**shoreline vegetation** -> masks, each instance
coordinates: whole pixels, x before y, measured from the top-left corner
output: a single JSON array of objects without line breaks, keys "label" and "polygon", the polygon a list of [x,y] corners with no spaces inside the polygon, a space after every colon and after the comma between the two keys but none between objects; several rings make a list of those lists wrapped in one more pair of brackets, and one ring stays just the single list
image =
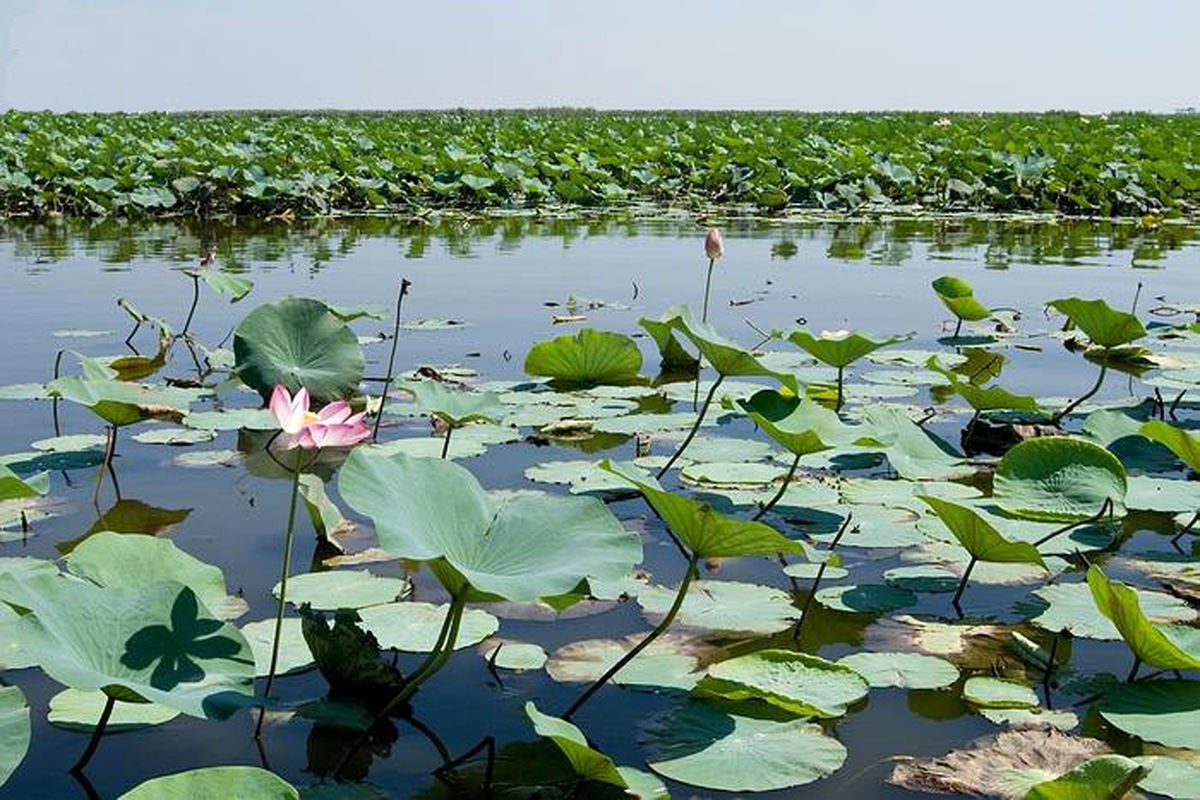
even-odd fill
[{"label": "shoreline vegetation", "polygon": [[416,217],[444,211],[489,215],[574,213],[613,210],[782,217],[817,214],[838,216],[987,214],[1098,218],[1196,219],[1200,214],[1200,115],[904,112],[844,113],[544,110],[521,111],[313,112],[258,111],[109,114],[8,111],[0,116],[0,213],[7,216],[105,218],[308,218],[349,215],[392,215]]}]

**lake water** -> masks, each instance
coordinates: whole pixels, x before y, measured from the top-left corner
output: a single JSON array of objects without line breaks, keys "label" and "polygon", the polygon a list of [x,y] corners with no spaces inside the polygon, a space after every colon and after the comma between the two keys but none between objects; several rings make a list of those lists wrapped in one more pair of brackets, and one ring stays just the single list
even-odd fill
[{"label": "lake water", "polygon": [[[461,321],[448,329],[406,331],[399,344],[399,367],[463,365],[486,379],[518,379],[530,344],[579,327],[552,323],[572,295],[612,304],[581,311],[590,327],[634,333],[637,320],[684,301],[698,309],[704,285],[703,228],[685,220],[515,218],[492,220],[447,219],[423,224],[362,220],[232,226],[0,223],[0,385],[49,380],[59,348],[96,356],[120,354],[130,325],[117,298],[181,326],[191,299],[191,282],[177,271],[212,245],[221,269],[242,271],[256,283],[250,297],[235,305],[204,289],[191,330],[210,346],[222,341],[253,305],[293,294],[334,304],[391,306],[401,277],[413,282],[402,318]],[[928,284],[948,272],[968,280],[987,305],[1017,308],[1025,326],[1048,329],[1041,304],[1066,295],[1106,298],[1114,307],[1129,308],[1141,283],[1139,309],[1200,300],[1200,229],[1188,225],[940,220],[767,222],[729,221],[725,254],[714,273],[712,322],[729,337],[753,345],[762,331],[804,322],[813,330],[847,328],[883,333],[916,332],[907,349],[936,349],[953,326]],[[31,753],[0,794],[4,798],[116,797],[148,777],[212,764],[264,764],[298,786],[315,783],[353,735],[298,718],[268,726],[261,751],[252,736],[254,716],[245,712],[224,723],[178,718],[164,727],[106,736],[87,772],[90,789],[66,773],[88,738],[45,723],[46,703],[61,688],[33,669],[0,674],[25,690],[34,713]],[[191,469],[174,465],[185,450],[236,448],[235,432],[187,449],[135,443],[125,432],[118,446],[119,508],[107,484],[99,511],[124,516],[127,526],[156,524],[184,550],[223,569],[231,590],[244,596],[250,609],[238,623],[271,617],[287,498],[287,483],[252,477],[241,466]],[[914,797],[885,783],[892,755],[938,755],[998,729],[947,692],[876,689],[865,702],[827,727],[850,751],[845,767],[826,780],[778,793],[778,797]],[[528,698],[552,714],[568,706],[582,686],[557,683],[541,671],[492,675],[473,647],[459,652],[414,700],[414,713],[452,753],[462,753],[488,735],[503,743],[536,740],[522,709]],[[0,556],[56,557],[100,523],[91,499],[95,469],[52,472],[53,517],[35,522],[28,537],[0,534]],[[645,767],[635,732],[639,721],[680,701],[676,696],[608,687],[575,719],[594,745],[621,763]],[[1094,380],[1095,367],[1048,335],[1033,350],[1011,349],[1002,382],[1011,391],[1048,396],[1076,395]],[[624,602],[598,614],[556,620],[502,617],[500,636],[539,643],[548,651],[581,639],[626,635],[649,629],[635,602]],[[386,797],[409,797],[429,787],[440,756],[425,734],[400,723],[395,741],[358,768]],[[551,488],[526,481],[524,469],[549,460],[602,457],[563,445],[529,441],[491,447],[483,457],[462,460],[488,488]],[[872,616],[824,611],[816,605],[802,641],[806,649],[833,660],[860,647]],[[18,452],[55,433],[50,404],[41,400],[1,402],[0,453]],[[965,599],[971,616],[1018,622],[1030,586],[970,586]],[[657,520],[645,522],[645,571],[665,585],[676,585],[685,567]],[[788,580],[770,559],[739,559],[715,565],[714,579],[750,581],[792,590]],[[1075,642],[1074,659],[1124,675],[1129,657],[1121,643]],[[900,562],[898,554],[848,550],[855,582],[869,582]],[[290,703],[325,695],[325,681],[312,671],[280,680],[279,695]],[[85,409],[63,402],[58,413],[62,433],[100,433],[102,424]],[[1133,519],[1135,550],[1165,549],[1162,519]],[[1123,375],[1112,375],[1100,398],[1146,397],[1154,389]],[[905,613],[947,615],[947,594],[923,594]],[[385,427],[380,438],[425,435],[429,425],[398,421]],[[368,376],[383,373],[387,343],[367,344]],[[302,526],[294,572],[313,560],[313,536]],[[182,377],[194,370],[184,348],[160,375]],[[416,577],[418,599],[438,601],[440,589],[424,573]],[[611,506],[623,520],[648,516],[640,500]],[[375,544],[366,523],[343,543],[352,551]],[[736,420],[717,429],[721,435],[755,436],[748,423]],[[961,417],[932,425],[956,445]],[[632,459],[635,443],[623,440],[601,455]],[[365,321],[353,326],[363,336],[390,329],[390,322]],[[673,783],[672,796],[721,796]],[[651,342],[642,338],[647,373],[658,363]],[[152,351],[153,335],[143,329],[135,345]],[[896,402],[928,405],[925,390]],[[378,574],[399,574],[396,564],[371,564]]]}]

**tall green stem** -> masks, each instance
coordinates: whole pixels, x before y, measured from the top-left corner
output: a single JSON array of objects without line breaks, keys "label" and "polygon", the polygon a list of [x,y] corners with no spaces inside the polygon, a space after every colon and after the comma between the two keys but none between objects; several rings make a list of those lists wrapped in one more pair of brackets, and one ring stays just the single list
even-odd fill
[{"label": "tall green stem", "polygon": [[446,459],[448,454],[453,428],[452,426],[447,426],[444,442],[441,454],[441,459]]},{"label": "tall green stem", "polygon": [[756,521],[762,517],[782,499],[797,469],[801,455],[797,453],[778,491],[751,519]]},{"label": "tall green stem", "polygon": [[296,512],[303,451],[297,448],[296,460],[292,473],[292,484],[280,584],[280,593],[277,606],[276,624],[273,636],[271,657],[264,695],[269,697],[277,669],[282,626],[287,594],[287,584],[291,568]]},{"label": "tall green stem", "polygon": [[837,369],[837,395],[835,411],[840,411],[844,402],[844,366],[839,366]]},{"label": "tall green stem", "polygon": [[411,284],[407,278],[402,278],[396,304],[393,334],[385,379],[380,393],[379,406],[373,426],[372,441],[376,441],[385,403],[393,378],[394,361],[397,347],[401,316],[402,302]]},{"label": "tall green stem", "polygon": [[1053,424],[1057,424],[1083,402],[1089,399],[1097,393],[1101,387],[1105,378],[1107,370],[1107,363],[1102,362],[1101,367],[1097,381],[1089,391],[1080,397],[1073,401],[1066,407],[1053,416]]},{"label": "tall green stem", "polygon": [[717,390],[725,376],[719,373],[717,378],[710,389],[700,409],[696,420],[684,441],[668,461],[657,474],[656,478],[662,478],[686,449],[696,434],[714,397]]},{"label": "tall green stem", "polygon": [[188,333],[195,312],[198,304],[200,289],[199,285],[200,279],[199,275],[194,273],[189,275],[193,282],[193,297],[191,305],[183,327],[180,333],[180,337],[186,337]]},{"label": "tall green stem", "polygon": [[75,764],[71,767],[69,771],[77,774],[81,772],[93,756],[99,745],[101,739],[115,706],[115,697],[108,695],[104,707],[87,746]]},{"label": "tall green stem", "polygon": [[687,571],[681,583],[673,603],[667,613],[657,626],[640,642],[614,664],[582,693],[562,715],[562,719],[569,721],[582,705],[626,665],[668,629],[678,613],[684,601],[691,582],[697,570],[698,555],[693,554],[688,563]]},{"label": "tall green stem", "polygon": [[711,282],[715,260],[710,258],[707,273],[702,311],[702,322],[707,323],[711,286]]}]

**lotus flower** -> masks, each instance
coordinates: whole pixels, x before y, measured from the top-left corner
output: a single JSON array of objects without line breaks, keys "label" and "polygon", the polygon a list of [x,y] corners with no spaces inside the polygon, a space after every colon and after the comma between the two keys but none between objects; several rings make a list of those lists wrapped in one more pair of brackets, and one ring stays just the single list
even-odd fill
[{"label": "lotus flower", "polygon": [[285,385],[280,384],[275,387],[268,407],[286,436],[286,450],[298,447],[309,449],[331,447],[349,447],[370,437],[370,431],[362,421],[363,413],[352,414],[349,404],[342,400],[329,403],[316,413],[309,410],[310,398],[306,389],[302,387],[293,398]]},{"label": "lotus flower", "polygon": [[724,250],[722,232],[717,228],[711,228],[705,239],[705,253],[710,260],[714,261],[722,257]]}]

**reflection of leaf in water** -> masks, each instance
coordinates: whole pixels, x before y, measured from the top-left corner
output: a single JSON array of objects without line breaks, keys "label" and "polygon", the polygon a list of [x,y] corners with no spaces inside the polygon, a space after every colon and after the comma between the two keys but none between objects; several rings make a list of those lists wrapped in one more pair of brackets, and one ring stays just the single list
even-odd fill
[{"label": "reflection of leaf in water", "polygon": [[223,627],[223,623],[214,619],[200,619],[199,605],[193,590],[184,587],[175,599],[171,612],[171,626],[159,625],[147,626],[134,633],[126,642],[121,662],[125,666],[137,670],[145,669],[157,661],[149,683],[157,689],[167,691],[182,683],[200,682],[205,676],[205,671],[193,659],[233,658],[240,652],[240,644],[226,636],[211,636]]},{"label": "reflection of leaf in water", "polygon": [[63,555],[69,554],[86,538],[100,531],[111,531],[119,533],[157,535],[165,534],[188,517],[193,509],[168,509],[156,507],[138,500],[124,499],[118,501],[98,518],[84,534],[74,539],[62,541],[56,544],[56,549]]}]

